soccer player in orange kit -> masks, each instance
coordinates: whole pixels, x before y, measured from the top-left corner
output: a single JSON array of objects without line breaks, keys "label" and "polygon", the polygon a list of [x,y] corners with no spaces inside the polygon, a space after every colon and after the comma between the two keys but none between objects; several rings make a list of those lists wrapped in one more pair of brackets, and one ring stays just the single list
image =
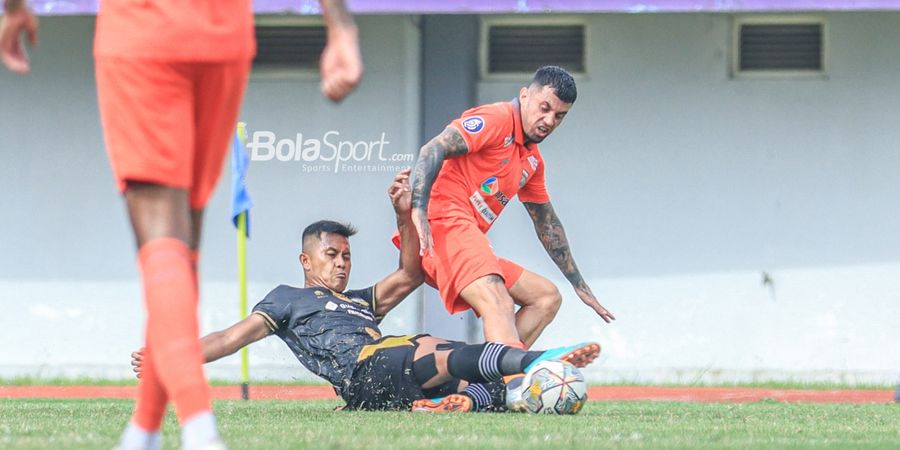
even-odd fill
[{"label": "soccer player in orange kit", "polygon": [[[235,127],[255,49],[253,9],[250,0],[147,1],[103,0],[98,13],[94,49],[99,107],[107,150],[119,189],[123,193],[135,235],[147,314],[144,373],[139,386],[134,414],[120,441],[119,449],[157,449],[161,447],[160,426],[170,399],[182,428],[182,449],[224,449],[211,408],[211,392],[202,369],[203,355],[199,338],[197,264],[203,211],[222,170],[224,157]],[[327,43],[321,59],[322,93],[332,101],[339,101],[357,86],[363,71],[355,25],[342,0],[320,0],[327,28]],[[37,21],[22,0],[5,0],[5,14],[0,25],[0,58],[11,71],[25,73],[29,71],[28,57],[20,40],[23,32],[34,45],[37,38]]]},{"label": "soccer player in orange kit", "polygon": [[[466,111],[440,134],[422,147],[414,168],[413,189],[413,220],[420,236],[426,282],[438,288],[447,311],[455,313],[472,308],[482,317],[486,341],[530,347],[554,317],[562,297],[552,282],[510,261],[496,256],[485,234],[510,200],[517,195],[529,213],[539,239],[550,256],[572,285],[581,300],[607,322],[616,318],[598,303],[575,263],[563,227],[553,208],[545,185],[544,164],[538,145],[558,127],[576,100],[577,93],[574,78],[561,67],[547,66],[537,70],[529,86],[523,87],[513,101],[484,105]],[[514,305],[522,306],[516,313]]]}]

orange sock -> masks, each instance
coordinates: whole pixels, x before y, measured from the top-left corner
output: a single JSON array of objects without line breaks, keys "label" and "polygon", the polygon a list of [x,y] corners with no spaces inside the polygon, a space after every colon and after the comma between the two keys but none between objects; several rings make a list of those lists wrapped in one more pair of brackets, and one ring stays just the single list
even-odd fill
[{"label": "orange sock", "polygon": [[199,296],[199,258],[200,260],[199,250],[191,249],[190,252],[190,259],[192,271],[192,278],[194,285],[197,290]]},{"label": "orange sock", "polygon": [[152,361],[149,346],[144,351],[144,358],[142,364],[142,370],[138,388],[138,395],[132,420],[137,425],[144,431],[153,432],[160,430],[162,421],[166,412],[167,396]]},{"label": "orange sock", "polygon": [[161,238],[145,243],[138,252],[145,295],[145,304],[147,311],[147,347],[151,349],[152,364],[168,395],[174,404],[179,421],[183,424],[196,414],[211,411],[211,391],[205,378],[202,366],[204,361],[199,337],[197,289],[190,250],[182,241],[172,238]]}]

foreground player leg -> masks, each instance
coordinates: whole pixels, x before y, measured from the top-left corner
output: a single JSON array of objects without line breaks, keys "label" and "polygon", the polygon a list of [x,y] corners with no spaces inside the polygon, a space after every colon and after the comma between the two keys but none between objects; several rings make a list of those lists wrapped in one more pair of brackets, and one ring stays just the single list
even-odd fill
[{"label": "foreground player leg", "polygon": [[[152,360],[149,348],[145,348],[141,374],[139,381],[138,394],[131,425],[127,428],[119,448],[124,449],[132,448],[154,450],[161,448],[162,441],[160,432],[162,421],[166,413],[167,395]],[[199,285],[197,276],[199,253],[199,245],[202,226],[203,210],[191,210],[191,255],[192,277],[195,288]],[[145,343],[149,340],[145,335]]]},{"label": "foreground player leg", "polygon": [[491,342],[498,342],[517,347],[522,347],[522,343],[516,329],[514,302],[504,284],[504,280],[498,275],[493,274],[479,278],[460,291],[460,297],[470,305],[482,317],[485,340]]},{"label": "foreground player leg", "polygon": [[211,411],[211,393],[202,370],[203,357],[199,339],[197,308],[198,298],[194,255],[187,244],[193,242],[192,223],[187,190],[144,183],[129,183],[125,196],[139,249],[139,257],[147,311],[147,346],[152,356],[152,362],[168,395],[175,405],[175,410],[183,429],[183,438],[189,438],[184,448],[199,448],[207,443],[218,441],[218,434]]}]

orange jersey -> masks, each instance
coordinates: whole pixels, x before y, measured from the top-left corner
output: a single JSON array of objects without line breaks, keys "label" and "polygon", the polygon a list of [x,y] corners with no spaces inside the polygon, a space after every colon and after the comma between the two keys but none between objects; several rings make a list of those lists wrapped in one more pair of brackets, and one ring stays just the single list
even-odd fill
[{"label": "orange jersey", "polygon": [[97,18],[94,50],[95,56],[136,58],[170,61],[222,61],[251,59],[255,53],[254,24],[251,0],[101,0]]},{"label": "orange jersey", "polygon": [[544,163],[537,145],[533,143],[525,144],[518,104],[518,101],[484,105],[468,110],[449,125],[457,129],[467,143],[468,151],[466,155],[445,160],[431,191],[431,197],[428,209],[430,221],[446,217],[466,217],[474,219],[482,232],[487,232],[509,201],[518,195],[521,202],[545,203],[550,200],[545,184]]}]

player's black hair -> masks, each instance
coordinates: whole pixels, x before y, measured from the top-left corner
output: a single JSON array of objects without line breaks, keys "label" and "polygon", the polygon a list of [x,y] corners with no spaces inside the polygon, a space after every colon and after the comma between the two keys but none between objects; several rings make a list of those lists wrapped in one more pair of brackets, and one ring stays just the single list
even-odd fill
[{"label": "player's black hair", "polygon": [[531,85],[550,86],[554,89],[556,96],[562,101],[570,104],[574,103],[577,97],[577,89],[575,81],[571,74],[561,67],[555,66],[543,66],[536,71],[532,80]]},{"label": "player's black hair", "polygon": [[318,238],[320,237],[322,233],[333,233],[338,234],[346,238],[349,238],[357,233],[357,229],[352,224],[345,224],[330,220],[321,220],[311,224],[304,229],[301,240],[305,242],[306,238],[310,236]]}]

